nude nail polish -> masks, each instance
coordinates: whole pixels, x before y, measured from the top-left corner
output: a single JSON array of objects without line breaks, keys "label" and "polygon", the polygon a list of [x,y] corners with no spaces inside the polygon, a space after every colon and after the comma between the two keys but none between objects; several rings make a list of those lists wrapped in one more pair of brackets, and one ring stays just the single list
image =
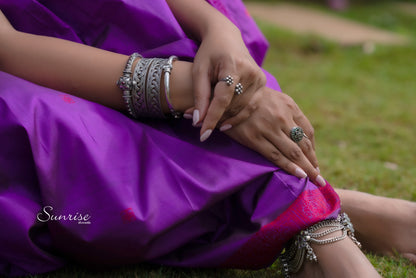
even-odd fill
[{"label": "nude nail polish", "polygon": [[322,187],[326,185],[326,181],[324,179],[321,175],[318,175],[316,178],[316,180],[319,186],[323,186]]},{"label": "nude nail polish", "polygon": [[320,168],[318,167],[316,167],[317,172],[320,173]]},{"label": "nude nail polish", "polygon": [[295,173],[296,173],[295,175],[300,178],[306,178],[307,176],[307,174],[300,168],[296,168]]},{"label": "nude nail polish", "polygon": [[186,119],[193,119],[193,118],[192,114],[183,114],[183,117]]},{"label": "nude nail polish", "polygon": [[221,126],[219,130],[222,132],[223,132],[232,128],[232,125],[231,124],[228,124]]},{"label": "nude nail polish", "polygon": [[202,142],[203,142],[208,139],[212,132],[212,131],[213,130],[209,129],[207,130],[201,135],[200,140]]},{"label": "nude nail polish", "polygon": [[195,109],[193,112],[193,126],[196,126],[199,121],[200,117],[199,112],[199,110]]}]

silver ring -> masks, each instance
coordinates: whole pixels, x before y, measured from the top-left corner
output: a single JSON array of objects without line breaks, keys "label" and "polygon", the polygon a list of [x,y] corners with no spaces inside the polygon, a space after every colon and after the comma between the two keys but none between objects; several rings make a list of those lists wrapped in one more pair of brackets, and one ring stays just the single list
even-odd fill
[{"label": "silver ring", "polygon": [[241,83],[237,83],[237,84],[234,91],[235,91],[236,94],[239,95],[243,93],[243,85]]},{"label": "silver ring", "polygon": [[307,138],[308,138],[306,134],[304,132],[302,128],[298,126],[294,127],[293,127],[290,132],[290,137],[295,143],[299,143],[304,137]]},{"label": "silver ring", "polygon": [[226,77],[220,80],[220,81],[224,81],[227,85],[228,86],[230,86],[234,83],[233,78],[231,75],[227,75]]}]

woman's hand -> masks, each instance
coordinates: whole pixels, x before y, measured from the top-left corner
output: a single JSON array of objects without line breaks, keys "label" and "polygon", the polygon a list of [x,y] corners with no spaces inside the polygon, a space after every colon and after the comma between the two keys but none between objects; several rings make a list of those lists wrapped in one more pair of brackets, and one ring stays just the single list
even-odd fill
[{"label": "woman's hand", "polygon": [[[220,119],[227,119],[237,114],[248,103],[251,98],[266,82],[266,77],[260,68],[251,56],[243,41],[239,30],[229,21],[228,24],[224,25],[211,27],[210,31],[202,38],[202,42],[194,60],[193,71],[192,75],[195,107],[187,111],[188,114],[193,111],[193,125],[202,124],[200,133],[202,141],[206,140],[209,136],[214,128],[220,123]],[[243,87],[243,95],[236,95],[235,90],[235,86],[240,82]],[[225,81],[220,81],[229,75],[233,78],[233,84],[227,85]]]},{"label": "woman's hand", "polygon": [[[287,94],[279,93],[266,87],[262,87],[251,99],[248,105],[236,116],[225,121],[222,126],[231,125],[232,128],[224,132],[240,143],[258,152],[275,164],[287,172],[300,178],[304,178],[307,176],[318,185],[323,186],[327,183],[319,174],[318,162],[315,154],[314,145],[314,132],[313,128],[308,120],[294,101]],[[308,138],[305,137],[297,144],[289,138],[290,130],[296,126],[300,126],[304,131]]]},{"label": "woman's hand", "polygon": [[[194,126],[202,124],[200,133],[202,142],[207,139],[222,117],[227,118],[237,113],[248,103],[250,96],[266,83],[266,77],[260,68],[251,56],[243,41],[240,31],[229,19],[204,0],[166,0],[172,12],[186,33],[201,43],[194,60],[192,77],[195,106],[185,111],[185,117],[189,118],[193,117]],[[235,97],[235,86],[239,83],[243,84],[243,94]],[[233,83],[229,86],[222,80],[229,75],[233,78]]]}]

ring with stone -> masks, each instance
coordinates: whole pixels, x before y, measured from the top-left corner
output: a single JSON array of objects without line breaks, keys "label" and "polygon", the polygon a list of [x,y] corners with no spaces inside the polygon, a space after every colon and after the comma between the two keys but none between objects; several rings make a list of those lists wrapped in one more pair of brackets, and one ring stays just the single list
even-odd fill
[{"label": "ring with stone", "polygon": [[225,78],[221,79],[220,80],[220,81],[224,81],[227,85],[227,86],[231,86],[234,82],[233,77],[231,75],[227,75]]},{"label": "ring with stone", "polygon": [[237,84],[234,91],[235,91],[236,94],[239,95],[243,93],[243,85],[241,83],[237,83]]},{"label": "ring with stone", "polygon": [[308,138],[306,134],[304,132],[302,128],[298,126],[296,126],[292,128],[290,132],[290,138],[296,143],[300,142],[304,137],[307,138]]}]

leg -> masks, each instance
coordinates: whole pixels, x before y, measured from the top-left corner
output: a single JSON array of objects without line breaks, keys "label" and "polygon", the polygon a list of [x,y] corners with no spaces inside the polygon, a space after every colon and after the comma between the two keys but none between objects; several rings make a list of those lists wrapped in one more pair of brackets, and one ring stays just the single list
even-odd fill
[{"label": "leg", "polygon": [[318,258],[318,263],[306,261],[300,272],[293,277],[350,277],[380,277],[380,276],[359,248],[348,238],[344,239],[344,240],[331,244],[319,246],[312,246]]},{"label": "leg", "polygon": [[355,244],[348,236],[346,239],[332,244],[325,245],[313,246],[315,252],[318,258],[319,265],[323,273],[323,277],[366,277],[370,278],[375,277],[381,277],[359,248]]},{"label": "leg", "polygon": [[[297,242],[308,242],[312,248],[317,258],[318,263],[311,262],[306,260],[301,269],[294,277],[343,277],[347,278],[352,277],[380,277],[380,276],[365,256],[353,241],[348,237],[343,237],[345,231],[337,230],[330,231],[337,226],[324,224],[315,229],[309,230],[301,232],[300,237],[296,237]],[[300,250],[295,243],[295,248],[287,250],[290,255],[292,250]],[[286,256],[282,262],[288,262]],[[308,251],[306,251],[305,257],[308,257]],[[289,269],[295,265],[289,264]],[[308,250],[307,247],[303,250]],[[315,238],[313,239],[306,239],[308,238]]]},{"label": "leg", "polygon": [[383,197],[373,195],[356,191],[338,189],[336,190],[340,197],[342,209],[347,213],[353,222],[357,237],[362,243],[364,248],[373,252],[384,255],[393,255],[396,251],[416,264],[416,241],[413,239],[416,238],[416,203],[403,200]]}]

